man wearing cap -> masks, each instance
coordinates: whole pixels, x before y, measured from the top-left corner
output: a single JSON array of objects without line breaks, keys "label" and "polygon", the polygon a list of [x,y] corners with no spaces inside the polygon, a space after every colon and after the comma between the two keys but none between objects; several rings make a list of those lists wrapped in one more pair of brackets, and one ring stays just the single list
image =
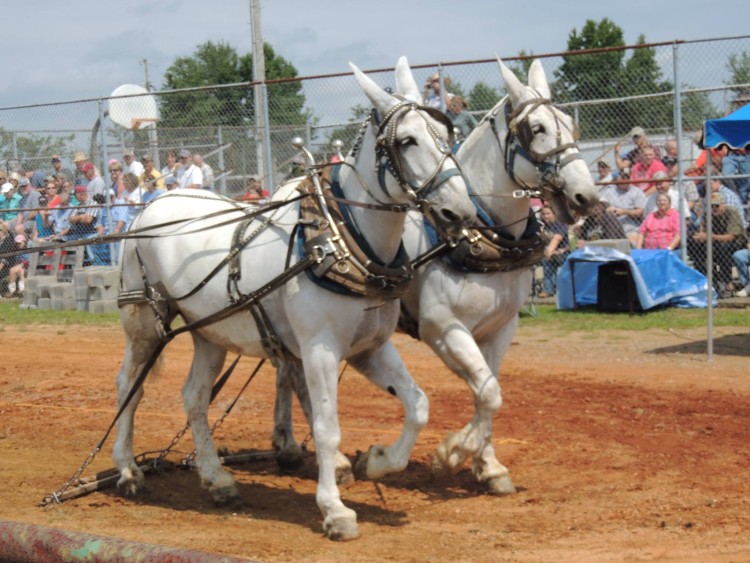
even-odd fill
[{"label": "man wearing cap", "polygon": [[[714,286],[721,298],[731,297],[734,289],[731,282],[732,278],[732,255],[745,246],[747,238],[738,211],[734,208],[727,205],[723,194],[715,191],[711,196],[712,229],[714,280]],[[688,253],[698,271],[707,274],[706,261],[706,248],[708,237],[705,227],[705,222],[701,222],[699,229],[689,240],[688,247]]]},{"label": "man wearing cap", "polygon": [[169,191],[173,190],[179,187],[178,179],[171,175],[169,177],[168,175],[164,181],[165,183],[165,188],[168,192]]},{"label": "man wearing cap", "polygon": [[14,229],[13,223],[17,220],[21,199],[21,195],[17,193],[17,190],[13,183],[7,182],[0,187],[0,219],[5,223],[7,228]]},{"label": "man wearing cap", "polygon": [[79,185],[75,187],[75,196],[78,202],[78,206],[73,209],[68,219],[71,227],[69,239],[74,240],[84,238],[88,238],[96,234],[96,221],[99,211],[98,205],[94,203],[89,194],[86,186]]},{"label": "man wearing cap", "polygon": [[21,195],[21,199],[19,207],[20,212],[17,217],[17,231],[22,224],[24,233],[28,236],[31,236],[36,219],[40,206],[41,194],[31,186],[30,180],[23,175],[19,180],[19,192]]},{"label": "man wearing cap", "polygon": [[[98,173],[93,164],[89,162],[82,166],[82,170],[85,175],[85,186],[88,192],[89,197],[92,197],[98,194],[105,195],[106,187],[104,180]],[[79,193],[77,189],[75,193]]]},{"label": "man wearing cap", "polygon": [[177,172],[178,183],[180,188],[191,188],[200,189],[203,184],[203,176],[199,167],[192,162],[192,156],[190,151],[186,149],[182,149],[179,153],[179,159],[182,166]]},{"label": "man wearing cap", "polygon": [[[656,200],[658,195],[662,193],[669,195],[671,208],[679,211],[680,201],[679,192],[677,188],[673,186],[669,179],[668,174],[662,171],[657,171],[653,176],[655,191],[648,196],[644,207],[643,218],[647,217],[653,212],[657,210],[657,204]],[[686,221],[690,221],[690,209],[683,197],[683,216]]]},{"label": "man wearing cap", "polygon": [[74,185],[82,184],[86,186],[87,182],[84,172],[82,170],[83,166],[89,162],[85,153],[80,151],[76,151],[73,155],[72,160],[76,168],[74,175]]},{"label": "man wearing cap", "polygon": [[622,183],[606,185],[600,192],[600,200],[608,203],[607,211],[615,215],[621,224],[626,235],[632,246],[636,244],[639,230],[643,215],[643,211],[646,201],[646,197],[642,191],[632,185],[629,181],[631,176],[628,167],[621,170],[618,180]]},{"label": "man wearing cap", "polygon": [[139,162],[135,159],[135,155],[133,149],[128,148],[124,150],[123,156],[123,160],[125,164],[123,166],[123,174],[132,173],[137,177],[140,178],[144,170],[144,166]]},{"label": "man wearing cap", "polygon": [[602,183],[611,182],[613,178],[609,164],[602,160],[597,162],[597,169],[598,175],[594,181]]},{"label": "man wearing cap", "polygon": [[51,162],[53,169],[52,175],[56,177],[63,176],[72,182],[75,178],[73,173],[70,169],[63,167],[63,165],[60,156],[54,153],[51,158]]},{"label": "man wearing cap", "polygon": [[[629,151],[621,154],[621,147],[622,143],[618,142],[614,147],[614,154],[617,167],[621,169],[626,167],[631,168],[637,163],[641,161],[643,148],[650,145],[650,143],[646,135],[645,130],[641,127],[637,126],[632,128],[628,135],[632,140],[635,147]],[[657,160],[661,160],[661,152],[658,147],[654,147],[654,156]]]},{"label": "man wearing cap", "polygon": [[[59,201],[59,205],[52,210],[48,216],[48,220],[54,234],[39,240],[52,240],[67,241],[70,234],[71,228],[70,217],[75,212],[75,208],[71,206],[70,198],[71,196],[70,191],[64,190],[58,194]],[[82,188],[85,190],[85,186],[79,186]]]},{"label": "man wearing cap", "polygon": [[152,157],[148,154],[144,154],[141,160],[142,162],[144,171],[139,177],[140,181],[149,192],[153,192],[157,190],[164,191],[164,181],[160,172],[154,168]]}]

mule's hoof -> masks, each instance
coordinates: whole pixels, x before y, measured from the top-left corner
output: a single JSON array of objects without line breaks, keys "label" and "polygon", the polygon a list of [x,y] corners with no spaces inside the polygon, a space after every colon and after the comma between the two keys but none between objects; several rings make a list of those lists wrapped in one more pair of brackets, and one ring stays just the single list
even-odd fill
[{"label": "mule's hoof", "polygon": [[120,494],[125,497],[136,497],[143,488],[142,483],[139,483],[137,479],[131,478],[122,477],[117,483],[117,488]]},{"label": "mule's hoof", "polygon": [[509,475],[506,474],[501,476],[495,477],[487,480],[486,485],[489,493],[494,495],[503,496],[513,494],[515,494],[517,491]]},{"label": "mule's hoof", "polygon": [[301,449],[296,451],[292,451],[288,450],[284,451],[279,451],[276,455],[276,461],[281,471],[288,473],[296,472],[304,463],[304,457]]},{"label": "mule's hoof", "polygon": [[328,538],[334,541],[349,541],[359,538],[360,534],[356,520],[347,519],[340,518],[324,524],[324,530]]},{"label": "mule's hoof", "polygon": [[336,483],[340,486],[346,486],[351,484],[355,482],[355,476],[353,471],[351,465],[345,467],[337,467],[336,472]]},{"label": "mule's hoof", "polygon": [[451,470],[449,469],[439,451],[435,451],[430,456],[430,465],[431,475],[433,479],[441,480],[450,477],[452,474]]},{"label": "mule's hoof", "polygon": [[242,503],[239,493],[235,485],[233,483],[231,486],[213,487],[208,489],[215,504],[221,506],[240,506]]}]

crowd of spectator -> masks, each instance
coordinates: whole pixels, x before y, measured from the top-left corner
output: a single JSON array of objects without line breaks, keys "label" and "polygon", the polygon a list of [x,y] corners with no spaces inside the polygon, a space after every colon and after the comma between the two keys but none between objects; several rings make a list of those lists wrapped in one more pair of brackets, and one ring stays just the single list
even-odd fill
[{"label": "crowd of spectator", "polygon": [[[592,177],[600,187],[600,202],[588,217],[582,219],[568,232],[576,247],[581,248],[594,241],[627,240],[630,247],[635,249],[672,251],[694,268],[707,275],[707,233],[705,217],[706,173],[709,166],[711,177],[708,188],[711,201],[713,261],[713,281],[720,298],[735,296],[745,298],[750,296],[750,238],[749,234],[750,182],[747,178],[722,178],[726,176],[740,176],[750,174],[750,153],[724,146],[706,151],[701,145],[702,139],[698,135],[694,140],[701,150],[694,162],[684,163],[682,185],[678,179],[678,145],[676,139],[667,138],[660,147],[650,142],[643,127],[635,127],[628,133],[633,146],[623,151],[623,142],[614,145],[612,162],[607,158],[598,159]],[[546,254],[542,264],[544,279],[544,296],[553,293],[555,277],[550,259]],[[539,218],[542,225],[548,224],[548,212],[542,209]]]},{"label": "crowd of spectator", "polygon": [[[201,156],[185,149],[178,152],[170,151],[166,156],[167,165],[161,171],[155,168],[152,155],[146,153],[138,159],[133,149],[124,149],[122,160],[112,159],[108,162],[108,181],[82,151],[71,154],[72,169],[65,167],[62,158],[56,154],[52,155],[48,167],[37,169],[21,167],[13,171],[0,170],[0,256],[12,253],[24,248],[92,238],[102,235],[122,233],[127,229],[142,206],[167,191],[177,188],[213,189],[215,178],[212,168]],[[23,294],[29,255],[17,255],[0,259],[0,292],[6,297]],[[117,245],[91,244],[86,247],[86,264],[105,265],[116,263],[117,257],[111,255],[110,249],[117,251]]]}]

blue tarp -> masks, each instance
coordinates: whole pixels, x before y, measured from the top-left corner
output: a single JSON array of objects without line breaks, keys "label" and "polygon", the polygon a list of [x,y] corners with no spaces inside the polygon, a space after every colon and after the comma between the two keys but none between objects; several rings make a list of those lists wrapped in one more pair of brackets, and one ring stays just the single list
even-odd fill
[{"label": "blue tarp", "polygon": [[704,137],[704,146],[708,148],[714,148],[723,143],[730,145],[734,149],[743,149],[745,145],[750,144],[750,103],[722,118],[707,120],[705,122]]},{"label": "blue tarp", "polygon": [[[587,246],[571,253],[558,271],[557,286],[557,308],[563,310],[572,309],[576,306],[596,305],[598,300],[597,289],[599,267],[602,263],[612,261],[626,261],[630,266],[639,300],[643,310],[647,310],[657,306],[664,305],[686,308],[707,308],[707,281],[704,275],[684,264],[673,252],[666,250],[634,250],[628,255],[611,248],[592,246]],[[571,260],[576,261],[573,269],[575,277],[575,304],[573,298],[573,286],[571,276]],[[718,295],[713,291],[713,306],[717,303]]]}]

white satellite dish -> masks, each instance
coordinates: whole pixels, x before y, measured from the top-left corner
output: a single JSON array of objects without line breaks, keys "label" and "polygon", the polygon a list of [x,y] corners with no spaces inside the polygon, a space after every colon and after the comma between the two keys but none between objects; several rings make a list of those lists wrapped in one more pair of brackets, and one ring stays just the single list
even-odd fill
[{"label": "white satellite dish", "polygon": [[132,84],[126,84],[120,86],[113,91],[109,103],[109,116],[112,121],[128,129],[142,129],[155,126],[159,118],[157,104],[154,96],[141,86]]}]

